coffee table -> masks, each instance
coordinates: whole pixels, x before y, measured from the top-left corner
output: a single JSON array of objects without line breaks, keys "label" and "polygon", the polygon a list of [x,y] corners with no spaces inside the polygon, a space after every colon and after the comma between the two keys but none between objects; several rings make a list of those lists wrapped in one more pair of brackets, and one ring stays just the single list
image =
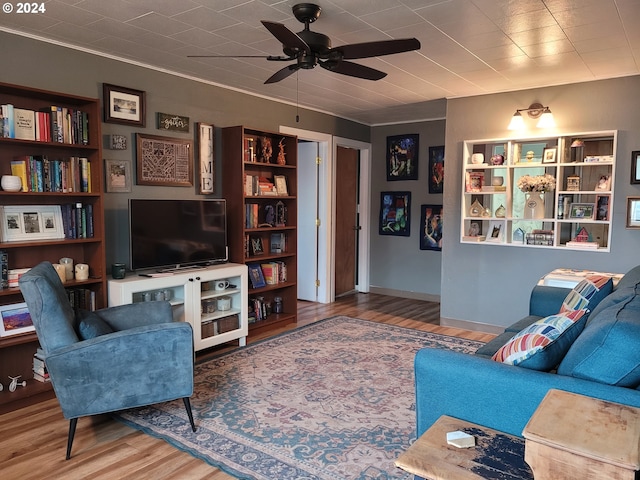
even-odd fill
[{"label": "coffee table", "polygon": [[[473,480],[486,479],[533,480],[533,474],[524,460],[524,440],[498,431],[448,416],[442,416],[395,461],[396,466],[408,472],[430,480]],[[459,430],[476,437],[476,447],[460,448],[447,444],[446,433]]]}]

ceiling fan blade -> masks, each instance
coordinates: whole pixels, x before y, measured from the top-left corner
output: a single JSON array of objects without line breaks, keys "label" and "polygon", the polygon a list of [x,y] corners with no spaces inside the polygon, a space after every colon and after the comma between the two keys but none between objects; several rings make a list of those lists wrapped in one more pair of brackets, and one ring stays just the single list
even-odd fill
[{"label": "ceiling fan blade", "polygon": [[279,23],[266,21],[260,21],[269,31],[277,39],[282,43],[282,45],[291,49],[295,49],[307,52],[307,53],[311,52],[309,45],[295,33],[290,30],[284,25]]},{"label": "ceiling fan blade", "polygon": [[321,67],[333,72],[354,77],[370,80],[379,80],[385,77],[387,74],[381,71],[355,63],[346,61],[339,61],[337,62],[329,61],[319,63]]},{"label": "ceiling fan blade", "polygon": [[283,68],[279,70],[266,80],[263,84],[269,84],[278,82],[286,78],[296,71],[299,68],[297,64],[293,64],[295,65],[290,65]]},{"label": "ceiling fan blade", "polygon": [[406,39],[399,39],[351,44],[341,46],[333,48],[332,51],[339,51],[344,59],[356,59],[382,56],[416,50],[420,49],[421,45],[417,39],[412,38]]},{"label": "ceiling fan blade", "polygon": [[271,61],[288,61],[295,60],[295,57],[276,56],[266,55],[187,55],[187,58],[258,58],[265,59]]}]

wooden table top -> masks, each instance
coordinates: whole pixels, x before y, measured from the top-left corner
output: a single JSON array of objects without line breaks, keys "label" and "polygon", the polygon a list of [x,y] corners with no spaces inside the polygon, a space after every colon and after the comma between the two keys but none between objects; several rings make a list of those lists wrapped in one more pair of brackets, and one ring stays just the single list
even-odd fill
[{"label": "wooden table top", "polygon": [[[448,416],[442,416],[395,461],[396,466],[412,474],[431,480],[522,479],[533,480],[533,474],[524,460],[524,440],[507,434]],[[475,437],[476,447],[460,448],[447,444],[446,433],[460,430]]]}]

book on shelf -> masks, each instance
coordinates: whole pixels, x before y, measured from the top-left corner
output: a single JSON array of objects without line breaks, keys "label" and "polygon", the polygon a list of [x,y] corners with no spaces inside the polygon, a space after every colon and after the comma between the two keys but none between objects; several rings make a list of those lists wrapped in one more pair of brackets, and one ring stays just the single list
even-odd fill
[{"label": "book on shelf", "polygon": [[90,163],[87,157],[70,157],[66,159],[59,159],[51,160],[45,155],[36,155],[34,156],[24,156],[11,161],[12,175],[20,176],[23,186],[23,191],[36,192],[45,192],[68,193],[77,192],[90,193],[92,189],[90,171]]},{"label": "book on shelf", "polygon": [[276,285],[279,281],[279,265],[275,262],[270,262],[266,263],[263,263],[260,265],[262,270],[265,281],[267,285]]},{"label": "book on shelf", "polygon": [[14,119],[14,105],[10,104],[4,104],[0,106],[0,109],[3,121],[2,124],[2,137],[7,138],[15,138]]},{"label": "book on shelf", "polygon": [[35,112],[32,110],[18,108],[14,108],[14,126],[15,138],[18,139],[36,141],[36,127]]},{"label": "book on shelf", "polygon": [[266,282],[261,268],[260,264],[255,263],[253,264],[249,264],[248,267],[249,278],[253,289],[260,288],[266,286]]},{"label": "book on shelf", "polygon": [[286,234],[281,232],[276,233],[272,233],[270,240],[270,253],[282,253],[286,252]]},{"label": "book on shelf", "polygon": [[9,287],[9,278],[8,274],[9,270],[8,265],[8,253],[4,250],[0,250],[0,289],[4,289]]}]

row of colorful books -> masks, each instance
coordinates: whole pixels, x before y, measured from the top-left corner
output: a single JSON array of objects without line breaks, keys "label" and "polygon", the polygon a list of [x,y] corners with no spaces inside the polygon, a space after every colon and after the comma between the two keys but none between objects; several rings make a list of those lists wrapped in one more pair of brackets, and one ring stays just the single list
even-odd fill
[{"label": "row of colorful books", "polygon": [[37,111],[15,107],[11,104],[2,104],[0,108],[0,124],[2,137],[26,140],[59,143],[89,145],[89,118],[88,113],[81,110],[64,107],[52,106]]},{"label": "row of colorful books", "polygon": [[75,156],[64,159],[50,160],[46,155],[38,155],[34,156],[27,156],[11,161],[11,174],[21,178],[23,192],[55,192],[66,193],[79,192],[88,193],[92,192],[91,177],[91,165],[88,158]]},{"label": "row of colorful books", "polygon": [[287,264],[283,261],[270,261],[272,262],[254,263],[248,265],[249,278],[253,289],[260,288],[270,285],[273,285],[287,281]]}]

